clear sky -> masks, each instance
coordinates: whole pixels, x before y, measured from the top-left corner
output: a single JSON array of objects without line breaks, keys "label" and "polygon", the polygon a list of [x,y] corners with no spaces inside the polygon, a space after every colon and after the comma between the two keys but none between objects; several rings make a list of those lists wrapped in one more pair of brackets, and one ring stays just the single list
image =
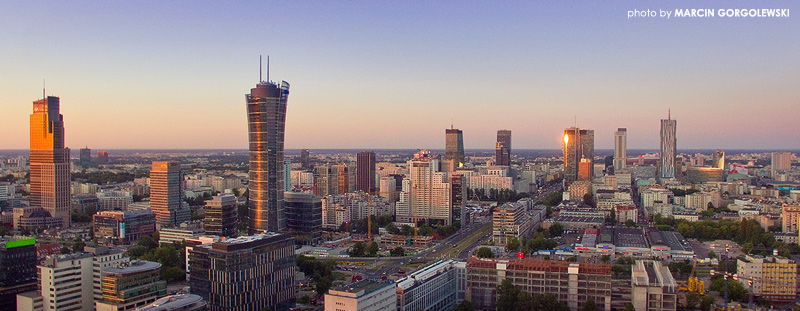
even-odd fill
[{"label": "clear sky", "polygon": [[[26,149],[29,145],[29,118],[33,101],[42,97],[42,79],[46,79],[47,95],[60,96],[68,146],[75,149],[88,145],[92,149],[145,148],[247,148],[244,94],[258,82],[258,55],[271,55],[271,80],[291,82],[286,128],[286,148],[444,148],[444,131],[454,118],[456,127],[463,130],[466,149],[493,149],[497,129],[512,129],[513,148],[560,148],[563,129],[576,124],[595,131],[596,148],[613,148],[613,130],[628,127],[628,148],[658,148],[659,122],[670,108],[677,125],[678,148],[800,149],[800,1],[701,1],[683,1],[277,1],[0,1],[0,149]],[[791,9],[789,18],[627,18],[629,9],[674,11],[676,8],[776,8]]]}]

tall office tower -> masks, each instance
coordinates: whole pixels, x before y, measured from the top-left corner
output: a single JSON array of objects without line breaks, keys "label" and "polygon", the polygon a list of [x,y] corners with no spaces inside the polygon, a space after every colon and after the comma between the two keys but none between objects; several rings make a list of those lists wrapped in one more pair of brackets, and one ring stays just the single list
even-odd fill
[{"label": "tall office tower", "polygon": [[106,151],[98,151],[97,154],[97,163],[100,164],[107,164],[108,162],[108,152]]},{"label": "tall office tower", "polygon": [[466,214],[466,197],[467,195],[466,186],[467,188],[465,175],[455,174],[450,176],[450,197],[449,201],[452,211],[451,211],[453,222],[458,221],[463,227],[469,223],[469,219]]},{"label": "tall office tower", "polygon": [[17,310],[17,294],[37,289],[37,270],[36,265],[37,251],[34,238],[27,238],[18,240],[0,241],[0,310]]},{"label": "tall office tower", "polygon": [[79,162],[81,167],[86,168],[92,166],[91,154],[91,150],[87,147],[85,148],[80,149],[80,153]]},{"label": "tall office tower", "polygon": [[238,232],[237,228],[238,222],[236,198],[233,195],[225,194],[226,195],[214,196],[212,200],[206,202],[206,207],[204,228],[206,233],[210,235],[216,235],[222,237],[236,237]]},{"label": "tall office tower", "polygon": [[208,302],[208,311],[255,311],[268,309],[278,311],[284,311],[293,306],[295,301],[294,276],[295,270],[294,239],[291,235],[271,233],[250,236],[245,236],[207,244],[197,245],[189,252],[190,288],[192,294],[198,295]]},{"label": "tall office tower", "polygon": [[102,292],[102,299],[95,302],[95,310],[100,311],[109,311],[134,310],[136,307],[155,302],[160,297],[166,295],[166,281],[161,280],[160,275],[162,264],[157,262],[135,260],[102,270],[101,284]]},{"label": "tall office tower", "polygon": [[511,130],[498,130],[497,135],[496,153],[495,158],[496,165],[503,165],[507,166],[510,165],[511,153]]},{"label": "tall office tower", "polygon": [[350,178],[349,176],[352,172],[349,171],[349,166],[346,164],[338,164],[334,166],[337,175],[338,182],[337,180],[338,189],[337,193],[341,194],[350,192],[350,183],[349,185]]},{"label": "tall office tower", "polygon": [[181,166],[179,162],[153,161],[150,176],[150,205],[151,209],[155,214],[157,226],[162,227],[173,227],[177,226],[181,223],[190,220],[191,211],[182,205],[182,184],[183,178],[181,172]]},{"label": "tall office tower", "polygon": [[401,201],[397,206],[397,216],[404,221],[426,220],[429,224],[432,221],[441,222],[447,225],[451,225],[453,220],[452,206],[450,202],[451,186],[446,177],[447,173],[439,172],[439,160],[431,156],[427,150],[423,150],[414,155],[414,159],[408,161],[410,185],[408,189],[401,193]]},{"label": "tall office tower", "polygon": [[722,150],[715,150],[712,155],[712,167],[724,170],[725,168],[725,152]]},{"label": "tall office tower", "polygon": [[286,227],[286,221],[283,206],[283,186],[284,140],[285,122],[289,85],[286,81],[282,81],[281,85],[268,81],[260,81],[246,96],[249,130],[249,149],[250,153],[249,166],[249,230],[250,234],[269,231],[277,231]]},{"label": "tall office tower", "polygon": [[310,155],[308,149],[302,149],[300,153],[300,156],[301,168],[306,169],[310,168],[310,162],[309,164],[310,159],[309,158]]},{"label": "tall office tower", "polygon": [[67,228],[70,224],[70,154],[69,149],[64,147],[64,126],[63,117],[60,113],[60,97],[47,96],[46,98],[33,102],[33,112],[30,117],[30,207],[41,207],[49,213],[52,217],[61,219],[62,226]]},{"label": "tall office tower", "polygon": [[453,129],[451,125],[451,129],[446,129],[446,141],[445,160],[449,160],[453,161],[453,167],[457,168],[463,165],[465,158],[463,142],[463,134],[462,130],[458,129]]},{"label": "tall office tower", "polygon": [[623,169],[626,167],[627,155],[627,132],[626,128],[618,128],[618,130],[614,133],[615,137],[614,144],[615,148],[614,153],[613,164],[615,172]]},{"label": "tall office tower", "polygon": [[579,180],[581,163],[582,161],[586,171],[583,179],[590,179],[592,175],[594,154],[593,155],[594,145],[594,130],[582,130],[575,127],[571,127],[564,130],[564,183],[568,184],[573,182]]},{"label": "tall office tower", "polygon": [[313,177],[314,183],[314,194],[318,196],[323,197],[330,195],[335,195],[338,191],[338,178],[333,168],[330,164],[323,164],[321,165],[317,165],[314,169],[314,173]]},{"label": "tall office tower", "polygon": [[773,152],[771,155],[771,169],[772,177],[774,178],[776,173],[779,172],[788,170],[791,168],[792,154],[788,152]]},{"label": "tall office tower", "polygon": [[675,178],[676,174],[675,166],[676,150],[676,120],[672,120],[670,114],[668,114],[668,119],[661,119],[660,144],[660,177],[666,179]]},{"label": "tall office tower", "polygon": [[357,167],[356,172],[357,176],[356,185],[356,189],[368,193],[375,193],[377,192],[375,172],[375,153],[372,151],[366,151],[357,153]]}]

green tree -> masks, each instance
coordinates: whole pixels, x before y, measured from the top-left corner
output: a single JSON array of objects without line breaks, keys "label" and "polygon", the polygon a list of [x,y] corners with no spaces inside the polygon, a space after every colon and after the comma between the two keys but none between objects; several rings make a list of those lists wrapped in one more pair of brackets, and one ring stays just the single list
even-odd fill
[{"label": "green tree", "polygon": [[624,311],[636,311],[635,308],[631,302],[626,302],[624,306]]},{"label": "green tree", "polygon": [[487,247],[483,247],[479,248],[476,254],[477,257],[482,258],[494,258],[494,253]]},{"label": "green tree", "polygon": [[597,306],[593,299],[588,299],[584,305],[583,309],[581,310],[586,311],[598,311]]},{"label": "green tree", "polygon": [[601,261],[604,263],[609,263],[610,261],[610,257],[611,259],[610,255],[606,254],[605,254],[601,256]]},{"label": "green tree", "polygon": [[368,256],[376,256],[379,249],[379,247],[377,243],[373,241],[367,247],[366,251]]},{"label": "green tree", "polygon": [[593,199],[593,197],[591,193],[588,193],[583,196],[583,200],[584,204],[591,206],[594,206]]},{"label": "green tree", "polygon": [[516,251],[518,250],[520,246],[520,242],[517,238],[513,237],[509,239],[508,240],[506,247],[511,251]]},{"label": "green tree", "polygon": [[637,225],[635,221],[630,219],[628,219],[625,223],[626,227],[636,227]]},{"label": "green tree", "polygon": [[158,246],[158,241],[152,237],[150,236],[141,236],[137,242],[137,245],[145,246],[148,250],[157,248]]},{"label": "green tree", "polygon": [[520,292],[517,297],[516,307],[515,310],[518,311],[524,311],[535,310],[537,302],[534,300],[534,296],[526,292]]},{"label": "green tree", "polygon": [[394,248],[390,251],[390,255],[393,256],[400,257],[405,256],[405,251],[401,246],[400,248],[399,246]]},{"label": "green tree", "polygon": [[318,297],[320,297],[327,293],[330,288],[333,284],[331,279],[323,277],[323,278],[319,279],[315,279],[316,283],[316,290]]},{"label": "green tree", "polygon": [[352,257],[362,257],[365,255],[366,247],[365,243],[361,242],[356,242],[350,250],[348,254]]},{"label": "green tree", "polygon": [[454,307],[451,311],[475,311],[475,309],[473,305],[470,301],[466,300],[462,300],[461,303],[460,303]]},{"label": "green tree", "polygon": [[703,297],[700,303],[700,309],[703,311],[710,311],[714,303],[714,299],[712,296],[708,295],[707,295]]},{"label": "green tree", "polygon": [[87,245],[81,240],[76,238],[75,242],[72,247],[74,253],[75,252],[82,252],[84,248]]},{"label": "green tree", "polygon": [[509,279],[504,279],[500,285],[497,290],[497,310],[516,310],[515,305],[517,304],[518,296],[520,292],[520,289],[513,285]]},{"label": "green tree", "polygon": [[142,256],[148,252],[147,248],[141,245],[135,245],[131,247],[130,247],[127,252],[128,256],[132,257],[133,258],[138,258]]},{"label": "green tree", "polygon": [[177,281],[181,281],[185,280],[186,276],[186,272],[178,267],[173,266],[167,267],[162,269],[161,274],[161,278],[166,281],[169,282]]},{"label": "green tree", "polygon": [[552,224],[549,229],[550,235],[554,237],[563,235],[564,229],[563,225],[557,222],[556,222]]},{"label": "green tree", "polygon": [[686,308],[689,309],[695,309],[699,305],[701,298],[701,296],[696,292],[690,292],[686,294]]}]

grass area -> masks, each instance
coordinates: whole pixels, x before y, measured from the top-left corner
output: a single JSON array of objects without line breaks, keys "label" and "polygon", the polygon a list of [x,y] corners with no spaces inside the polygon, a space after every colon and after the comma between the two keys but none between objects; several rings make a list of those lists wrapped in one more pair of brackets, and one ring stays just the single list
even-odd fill
[{"label": "grass area", "polygon": [[457,242],[454,247],[449,248],[448,250],[443,252],[445,256],[450,258],[454,258],[458,256],[464,249],[478,240],[488,233],[492,231],[492,226],[488,225],[483,227],[460,241]]}]

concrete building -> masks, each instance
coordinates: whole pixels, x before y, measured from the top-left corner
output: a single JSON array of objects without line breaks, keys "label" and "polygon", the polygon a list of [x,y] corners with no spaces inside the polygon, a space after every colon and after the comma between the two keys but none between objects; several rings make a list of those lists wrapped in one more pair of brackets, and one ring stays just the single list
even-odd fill
[{"label": "concrete building", "polygon": [[95,237],[112,239],[122,244],[128,244],[137,241],[141,236],[152,235],[156,229],[156,216],[152,211],[144,209],[145,210],[121,211],[102,211],[92,216],[92,227]]},{"label": "concrete building", "polygon": [[508,202],[495,209],[493,216],[492,236],[495,243],[499,245],[506,245],[511,238],[515,238],[520,241],[524,238],[528,238],[531,233],[533,223],[530,218],[525,206],[516,202]]},{"label": "concrete building", "polygon": [[[453,165],[453,169],[461,167],[465,164],[465,158],[463,140],[463,134],[462,130],[452,128],[451,124],[451,128],[445,130],[446,139],[445,146],[445,160],[452,161]],[[448,170],[448,172],[452,172],[452,170]]]},{"label": "concrete building", "polygon": [[273,233],[233,238],[209,244],[195,245],[189,254],[190,262],[190,281],[191,293],[200,296],[208,302],[208,311],[257,311],[266,308],[277,311],[286,311],[295,304],[294,275],[295,269],[294,238],[289,235]]},{"label": "concrete building", "polygon": [[204,222],[204,227],[206,234],[227,237],[236,237],[238,234],[237,224],[238,226],[238,219],[236,198],[232,195],[224,194],[226,195],[214,196],[212,200],[206,202],[206,208]]},{"label": "concrete building", "polygon": [[191,294],[181,294],[177,295],[172,295],[157,299],[157,300],[150,304],[137,308],[136,311],[205,311],[207,308],[207,304],[200,296]]},{"label": "concrete building", "polygon": [[401,199],[398,203],[396,211],[397,220],[403,222],[412,222],[418,220],[424,220],[428,222],[440,222],[446,225],[452,225],[453,217],[451,201],[451,186],[447,179],[447,173],[439,172],[439,160],[431,156],[426,149],[415,154],[414,159],[408,160],[409,174],[409,181],[407,186],[401,194]]},{"label": "concrete building", "polygon": [[366,151],[357,153],[356,185],[356,189],[372,195],[378,191],[376,184],[375,172],[375,167],[376,163],[375,158],[375,153],[372,151]]},{"label": "concrete building", "polygon": [[677,143],[676,134],[676,120],[672,120],[670,115],[668,113],[668,119],[662,119],[661,122],[660,145],[660,164],[659,168],[660,174],[660,178],[665,179],[676,178],[676,141]]},{"label": "concrete building", "polygon": [[511,130],[497,130],[497,138],[495,158],[495,164],[501,166],[511,166]]},{"label": "concrete building", "polygon": [[[94,301],[92,285],[92,254],[82,252],[73,254],[52,256],[47,258],[43,264],[39,266],[39,292],[18,294],[17,305],[17,310],[94,310]],[[36,308],[41,302],[41,308]],[[37,299],[36,296],[42,297]]]},{"label": "concrete building", "polygon": [[193,226],[183,226],[179,228],[166,228],[159,230],[159,245],[180,243],[185,241],[185,239],[198,237],[206,234],[206,232],[203,228],[198,225]]},{"label": "concrete building", "polygon": [[788,152],[773,152],[771,155],[771,177],[775,178],[776,173],[785,171],[791,169],[791,163],[793,154]]},{"label": "concrete building", "polygon": [[160,276],[161,264],[156,262],[142,261],[137,260],[124,263],[112,268],[103,269],[101,279],[102,297],[102,301],[96,301],[96,311],[120,311],[131,310],[152,303],[159,297],[166,295],[166,281],[161,280]]},{"label": "concrete building", "polygon": [[329,290],[325,295],[325,311],[384,311],[397,310],[397,304],[395,296],[395,284],[391,281],[384,281],[378,280],[366,279],[347,285],[339,285]]},{"label": "concrete building", "polygon": [[625,169],[627,160],[627,128],[619,128],[614,134],[614,156],[613,160],[614,172],[619,171]]},{"label": "concrete building", "polygon": [[422,268],[407,276],[396,281],[396,298],[398,311],[428,310],[433,311],[449,311],[465,298],[466,263],[452,260],[444,260]]},{"label": "concrete building", "polygon": [[660,261],[644,260],[638,260],[634,266],[631,273],[632,297],[632,302],[636,311],[668,311],[677,309],[677,284],[668,268],[662,265]]},{"label": "concrete building", "polygon": [[800,205],[796,204],[782,204],[781,216],[782,232],[785,233],[798,233],[798,222],[800,222]]},{"label": "concrete building", "polygon": [[103,191],[96,193],[97,201],[98,199],[99,210],[121,210],[125,209],[129,205],[133,203],[133,197],[130,191],[125,191],[117,190],[115,191]]},{"label": "concrete building", "polygon": [[496,310],[497,287],[506,279],[521,290],[528,293],[549,294],[555,295],[558,300],[568,305],[571,310],[581,310],[588,300],[593,300],[600,310],[611,311],[611,265],[528,259],[481,259],[473,256],[467,263],[467,287],[466,300],[471,301],[476,310]]},{"label": "concrete building", "polygon": [[770,301],[791,301],[796,298],[797,290],[797,265],[793,260],[777,256],[766,257],[754,255],[745,255],[745,257],[737,259],[737,272],[742,283],[746,289],[750,289],[749,280],[753,281],[752,289],[754,294]]}]

